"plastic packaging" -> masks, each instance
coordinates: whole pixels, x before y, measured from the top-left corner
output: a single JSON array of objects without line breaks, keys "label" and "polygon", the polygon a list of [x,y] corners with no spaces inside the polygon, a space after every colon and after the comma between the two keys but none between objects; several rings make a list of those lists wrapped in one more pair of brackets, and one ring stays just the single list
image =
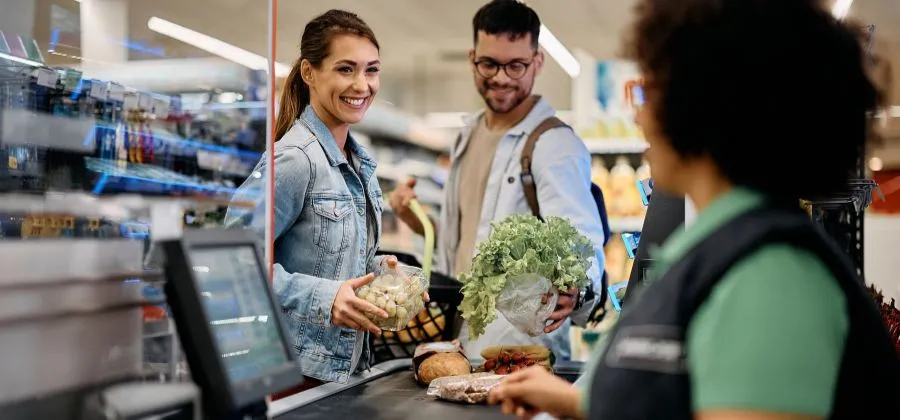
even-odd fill
[{"label": "plastic packaging", "polygon": [[413,367],[414,377],[421,385],[428,385],[435,380],[444,377],[463,375],[471,373],[472,369],[471,365],[458,342],[437,342],[422,344],[416,347],[413,359]]},{"label": "plastic packaging", "polygon": [[389,317],[385,319],[378,318],[372,314],[368,314],[373,323],[384,331],[397,331],[406,327],[410,320],[424,309],[423,295],[428,289],[428,281],[424,275],[422,269],[415,267],[398,264],[396,267],[381,266],[376,272],[376,278],[368,285],[361,288],[357,291],[357,296],[386,311]]},{"label": "plastic packaging", "polygon": [[513,326],[520,331],[533,337],[542,335],[547,324],[547,320],[555,308],[559,293],[553,288],[550,280],[535,274],[527,274],[510,279],[500,293],[497,299],[496,308],[507,320]]},{"label": "plastic packaging", "polygon": [[445,400],[457,402],[463,402],[471,404],[478,404],[486,402],[490,391],[495,387],[504,379],[504,375],[499,375],[488,373],[474,373],[476,374],[445,377],[436,379],[432,381],[426,393],[429,396]]}]

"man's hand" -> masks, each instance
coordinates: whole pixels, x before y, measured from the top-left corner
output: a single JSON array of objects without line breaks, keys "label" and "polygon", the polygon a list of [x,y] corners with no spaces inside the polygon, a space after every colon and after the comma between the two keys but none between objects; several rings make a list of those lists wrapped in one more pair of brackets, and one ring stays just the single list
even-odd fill
[{"label": "man's hand", "polygon": [[411,178],[404,184],[399,185],[390,195],[389,199],[390,205],[397,217],[415,232],[420,235],[424,234],[424,228],[421,222],[415,214],[410,210],[409,205],[412,200],[417,198],[414,188],[416,184],[416,178]]},{"label": "man's hand", "polygon": [[501,404],[504,414],[516,415],[521,419],[530,419],[539,413],[544,412],[558,418],[581,418],[579,411],[581,397],[578,390],[569,383],[547,371],[543,366],[534,366],[509,375],[489,393],[489,404]]},{"label": "man's hand", "polygon": [[381,335],[381,330],[367,318],[366,313],[376,314],[375,315],[384,319],[388,318],[387,312],[364,300],[360,299],[356,296],[356,290],[372,282],[376,276],[371,273],[364,276],[344,282],[338,291],[332,306],[332,323],[336,326],[349,328],[360,331],[368,331],[377,335]]},{"label": "man's hand", "polygon": [[555,321],[550,325],[544,328],[544,333],[550,333],[558,329],[563,323],[567,321],[571,314],[573,312],[577,302],[577,297],[579,293],[579,289],[574,289],[564,293],[560,293],[557,302],[554,312],[549,316],[548,320]]}]

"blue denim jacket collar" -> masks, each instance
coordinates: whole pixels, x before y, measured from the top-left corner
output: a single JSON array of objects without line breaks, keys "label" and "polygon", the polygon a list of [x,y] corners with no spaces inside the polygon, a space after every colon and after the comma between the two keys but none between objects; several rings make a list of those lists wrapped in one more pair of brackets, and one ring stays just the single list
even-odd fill
[{"label": "blue denim jacket collar", "polygon": [[[307,106],[301,115],[300,119],[304,122],[317,139],[322,145],[331,166],[337,166],[348,163],[346,158],[342,151],[338,148],[336,140],[331,132],[323,121],[319,117],[314,110],[312,106]],[[351,153],[363,162],[374,166],[374,160],[362,146],[349,134],[347,141],[347,146]]]}]

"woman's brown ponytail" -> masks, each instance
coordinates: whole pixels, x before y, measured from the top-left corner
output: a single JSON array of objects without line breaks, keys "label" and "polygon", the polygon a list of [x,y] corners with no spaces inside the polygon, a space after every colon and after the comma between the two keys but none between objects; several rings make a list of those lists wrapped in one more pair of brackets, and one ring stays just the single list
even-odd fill
[{"label": "woman's brown ponytail", "polygon": [[299,117],[310,102],[310,90],[308,85],[303,81],[301,73],[301,62],[306,59],[312,66],[318,68],[329,53],[330,41],[334,35],[350,34],[366,38],[379,48],[378,43],[373,32],[365,22],[353,13],[333,9],[315,18],[307,24],[301,37],[301,52],[285,82],[280,101],[279,111],[275,124],[274,140],[278,141],[285,135]]},{"label": "woman's brown ponytail", "polygon": [[301,74],[301,59],[297,60],[286,80],[281,94],[279,110],[275,123],[275,130],[274,137],[275,141],[279,141],[293,125],[305,108],[309,103],[310,97],[309,88],[303,80]]}]

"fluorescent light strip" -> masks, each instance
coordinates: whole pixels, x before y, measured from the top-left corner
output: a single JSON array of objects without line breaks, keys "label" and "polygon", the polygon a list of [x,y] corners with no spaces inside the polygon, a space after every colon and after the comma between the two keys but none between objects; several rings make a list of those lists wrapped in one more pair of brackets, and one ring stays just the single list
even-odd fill
[{"label": "fluorescent light strip", "polygon": [[854,0],[835,0],[832,10],[832,14],[838,19],[841,20],[845,18],[848,13],[851,6]]},{"label": "fluorescent light strip", "polygon": [[563,69],[570,77],[575,78],[580,74],[580,64],[574,56],[555,36],[546,26],[542,24],[540,30],[539,43],[547,52]]},{"label": "fluorescent light strip", "polygon": [[[574,56],[550,30],[546,25],[542,24],[540,30],[539,39],[539,43],[547,52],[563,69],[570,77],[575,78],[580,74],[580,63]],[[526,0],[517,0],[521,3],[526,4]]]},{"label": "fluorescent light strip", "polygon": [[42,67],[43,64],[35,61],[19,57],[4,53],[0,53],[0,58],[6,59],[12,61],[34,67]]},{"label": "fluorescent light strip", "polygon": [[[148,22],[148,28],[153,31],[170,37],[252,69],[267,71],[267,58],[261,56],[209,36],[157,17],[151,17]],[[290,66],[275,62],[275,72],[277,77],[287,76],[291,70]]]}]

